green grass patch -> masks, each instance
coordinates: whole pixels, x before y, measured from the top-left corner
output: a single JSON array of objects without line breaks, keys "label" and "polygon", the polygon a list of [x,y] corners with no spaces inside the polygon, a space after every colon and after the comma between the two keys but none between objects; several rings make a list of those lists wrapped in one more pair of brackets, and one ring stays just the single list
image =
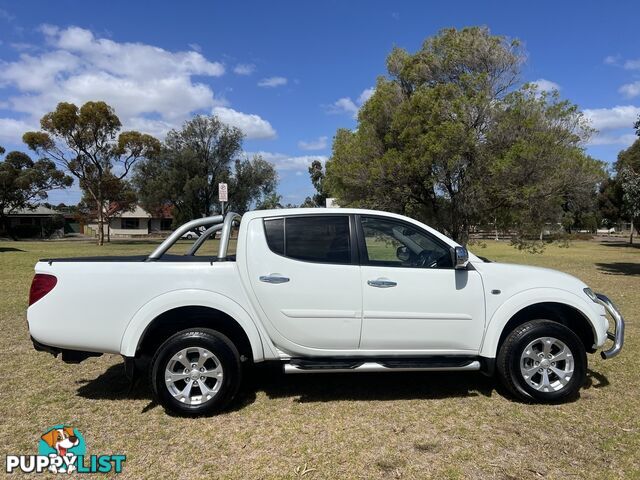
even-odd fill
[{"label": "green grass patch", "polygon": [[[0,416],[4,424],[1,454],[35,454],[40,433],[56,423],[70,422],[84,434],[90,454],[123,453],[128,455],[122,478],[298,478],[304,473],[304,478],[638,478],[640,474],[640,392],[638,323],[640,307],[640,249],[617,244],[576,241],[568,249],[550,245],[541,256],[518,251],[503,242],[486,241],[486,248],[474,247],[471,251],[497,261],[529,264],[558,269],[579,277],[597,291],[605,292],[618,303],[627,320],[626,345],[620,357],[606,362],[591,354],[588,381],[578,401],[557,406],[527,405],[511,401],[491,379],[472,373],[370,374],[330,374],[286,377],[270,369],[258,369],[236,408],[217,417],[194,419],[172,418],[152,402],[146,381],[131,390],[123,372],[121,357],[110,355],[90,359],[79,365],[67,365],[49,355],[32,350],[25,319],[29,286],[37,259],[47,257],[148,254],[156,247],[154,241],[116,241],[101,248],[83,241],[52,241],[48,242],[0,242],[0,349],[2,361]],[[216,245],[213,241],[205,252],[215,255]],[[178,254],[187,250],[188,242],[181,242]],[[98,297],[104,302],[118,301],[105,295]],[[81,306],[81,300],[68,306],[70,311]]]}]

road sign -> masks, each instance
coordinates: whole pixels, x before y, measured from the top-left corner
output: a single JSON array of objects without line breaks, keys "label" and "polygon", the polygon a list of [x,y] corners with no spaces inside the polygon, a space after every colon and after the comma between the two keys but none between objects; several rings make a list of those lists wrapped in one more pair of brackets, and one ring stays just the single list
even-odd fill
[{"label": "road sign", "polygon": [[222,202],[227,202],[228,200],[228,185],[225,183],[219,183],[218,188],[219,186],[219,201]]}]

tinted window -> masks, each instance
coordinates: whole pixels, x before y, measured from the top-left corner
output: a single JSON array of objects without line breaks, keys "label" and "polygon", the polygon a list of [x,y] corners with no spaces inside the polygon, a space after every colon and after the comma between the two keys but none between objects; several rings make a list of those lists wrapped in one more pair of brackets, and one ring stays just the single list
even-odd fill
[{"label": "tinted window", "polygon": [[377,265],[422,268],[453,268],[451,252],[448,246],[443,244],[426,232],[422,230],[404,223],[391,220],[371,217],[362,217],[361,222],[364,235],[366,253],[369,264]]},{"label": "tinted window", "polygon": [[278,219],[268,219],[264,221],[265,234],[269,248],[274,252],[284,256],[284,219],[280,218]]},{"label": "tinted window", "polygon": [[285,224],[285,256],[302,260],[329,263],[351,263],[350,245],[349,220],[348,216],[314,216],[310,217],[287,217]]},{"label": "tinted window", "polygon": [[268,219],[264,221],[265,234],[269,248],[275,253],[299,260],[328,263],[351,263],[349,216],[314,216],[312,217],[288,217],[284,219]]}]

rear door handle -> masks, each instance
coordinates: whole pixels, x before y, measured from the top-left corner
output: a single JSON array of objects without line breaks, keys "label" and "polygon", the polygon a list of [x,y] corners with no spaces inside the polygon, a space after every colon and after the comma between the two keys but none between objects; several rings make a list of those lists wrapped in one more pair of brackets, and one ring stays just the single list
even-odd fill
[{"label": "rear door handle", "polygon": [[285,283],[290,281],[290,278],[289,278],[277,273],[272,273],[272,274],[260,276],[259,280],[266,283],[277,284]]},{"label": "rear door handle", "polygon": [[397,286],[397,282],[395,282],[385,278],[379,278],[374,280],[369,280],[368,279],[367,284],[373,287],[382,288],[388,288]]}]

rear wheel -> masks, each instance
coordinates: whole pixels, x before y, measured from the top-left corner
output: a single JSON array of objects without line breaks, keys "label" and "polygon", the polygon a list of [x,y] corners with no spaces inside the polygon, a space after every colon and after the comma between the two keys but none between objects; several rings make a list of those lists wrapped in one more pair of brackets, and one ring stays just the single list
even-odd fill
[{"label": "rear wheel", "polygon": [[503,384],[517,397],[522,400],[542,402],[557,402],[575,397],[577,393],[584,383],[586,376],[587,360],[584,345],[575,333],[563,325],[549,320],[532,320],[518,327],[509,334],[500,348],[497,360],[497,368]]},{"label": "rear wheel", "polygon": [[172,336],[160,346],[151,362],[150,379],[155,399],[167,410],[179,415],[188,416],[199,416],[217,413],[228,405],[234,398],[240,385],[242,372],[238,350],[228,338],[217,331],[206,329],[182,331]]}]

